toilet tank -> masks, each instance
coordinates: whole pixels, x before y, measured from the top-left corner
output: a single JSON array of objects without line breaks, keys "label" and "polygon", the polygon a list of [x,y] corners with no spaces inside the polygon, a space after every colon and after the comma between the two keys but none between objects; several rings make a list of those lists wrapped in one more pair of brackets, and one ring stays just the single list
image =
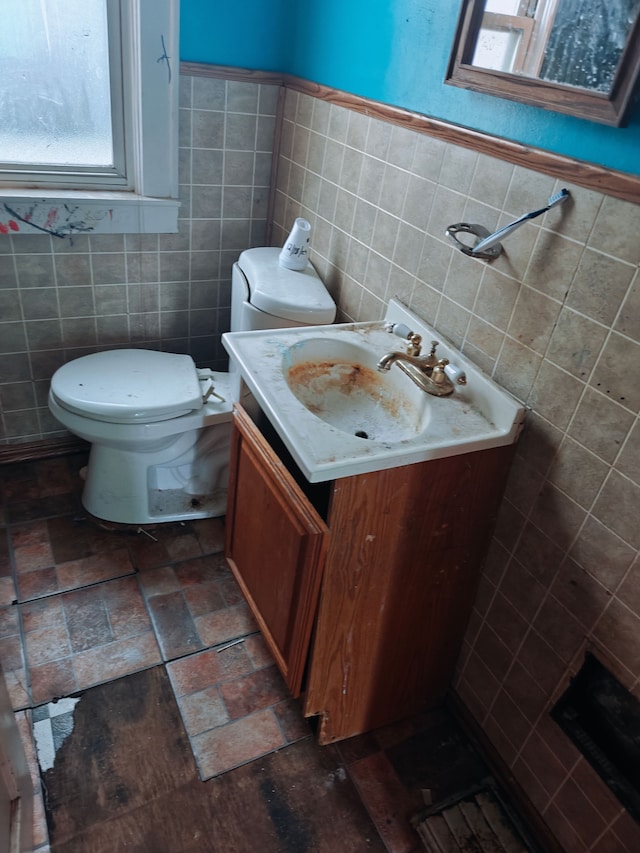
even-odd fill
[{"label": "toilet tank", "polygon": [[231,331],[240,331],[331,324],[335,318],[336,305],[311,263],[302,271],[295,271],[284,268],[278,262],[280,249],[276,247],[261,247],[244,250],[232,269]]}]

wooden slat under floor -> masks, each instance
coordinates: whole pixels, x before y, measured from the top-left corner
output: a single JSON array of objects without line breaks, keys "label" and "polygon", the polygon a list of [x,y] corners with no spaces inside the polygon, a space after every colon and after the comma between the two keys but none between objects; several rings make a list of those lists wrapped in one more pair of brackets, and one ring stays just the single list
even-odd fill
[{"label": "wooden slat under floor", "polygon": [[528,853],[531,849],[522,839],[505,812],[490,790],[486,789],[463,799],[428,816],[417,824],[416,828],[426,850],[430,853]]}]

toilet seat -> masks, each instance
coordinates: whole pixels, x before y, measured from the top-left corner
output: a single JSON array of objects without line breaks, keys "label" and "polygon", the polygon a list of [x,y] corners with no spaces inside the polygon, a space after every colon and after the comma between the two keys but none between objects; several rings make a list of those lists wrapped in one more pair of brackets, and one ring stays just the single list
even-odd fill
[{"label": "toilet seat", "polygon": [[175,418],[202,407],[202,389],[195,365],[190,356],[149,350],[133,349],[120,349],[90,354],[67,363],[57,370],[52,378],[51,393],[60,406],[81,416],[111,423],[148,423]]}]

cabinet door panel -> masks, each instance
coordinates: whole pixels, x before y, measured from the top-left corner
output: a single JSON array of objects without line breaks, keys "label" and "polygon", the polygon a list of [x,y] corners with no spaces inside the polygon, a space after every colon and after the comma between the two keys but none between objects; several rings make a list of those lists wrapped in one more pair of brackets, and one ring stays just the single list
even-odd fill
[{"label": "cabinet door panel", "polygon": [[327,743],[377,728],[440,703],[448,686],[470,614],[482,564],[489,543],[514,447],[509,446],[344,478],[334,490],[329,517],[331,534],[307,688],[305,714],[320,714],[319,742]]},{"label": "cabinet door panel", "polygon": [[226,556],[292,694],[299,696],[317,604],[328,531],[326,526],[246,413],[239,406],[235,414],[231,461],[226,543]]}]

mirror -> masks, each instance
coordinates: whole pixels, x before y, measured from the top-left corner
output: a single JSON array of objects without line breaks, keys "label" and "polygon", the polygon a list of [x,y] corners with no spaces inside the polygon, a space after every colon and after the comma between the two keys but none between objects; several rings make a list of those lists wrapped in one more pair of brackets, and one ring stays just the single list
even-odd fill
[{"label": "mirror", "polygon": [[640,71],[640,0],[463,0],[446,83],[507,98],[611,125],[621,125]]}]

